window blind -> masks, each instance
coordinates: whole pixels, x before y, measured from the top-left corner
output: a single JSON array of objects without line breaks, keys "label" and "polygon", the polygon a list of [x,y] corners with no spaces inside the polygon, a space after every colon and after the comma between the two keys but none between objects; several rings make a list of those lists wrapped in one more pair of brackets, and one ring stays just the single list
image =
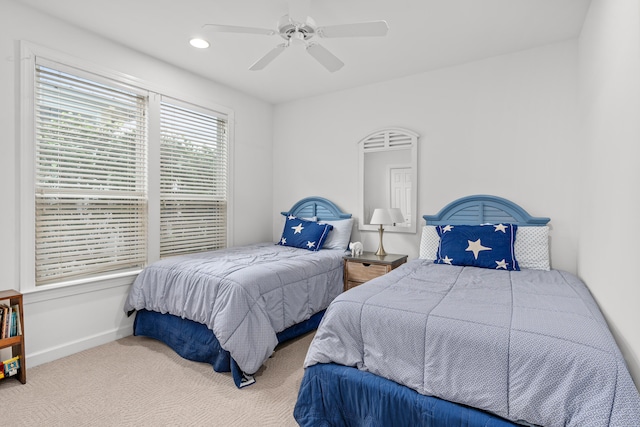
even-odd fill
[{"label": "window blind", "polygon": [[227,122],[225,118],[174,102],[165,101],[161,103],[160,196],[160,257],[224,248],[227,241]]},{"label": "window blind", "polygon": [[45,66],[37,64],[35,80],[35,107],[36,159],[35,183],[36,233],[35,251],[36,285],[84,278],[141,266],[146,262],[147,171],[146,146],[146,111],[145,96],[124,89]]}]

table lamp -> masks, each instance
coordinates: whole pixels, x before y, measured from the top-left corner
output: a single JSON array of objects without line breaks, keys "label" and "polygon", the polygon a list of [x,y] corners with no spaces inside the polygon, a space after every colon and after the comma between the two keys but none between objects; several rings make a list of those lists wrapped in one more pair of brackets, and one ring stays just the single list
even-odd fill
[{"label": "table lamp", "polygon": [[369,224],[375,225],[379,225],[379,247],[375,255],[380,256],[384,256],[387,254],[384,249],[383,244],[383,231],[384,233],[383,225],[389,225],[394,223],[393,219],[389,210],[381,208],[376,208],[374,211]]}]

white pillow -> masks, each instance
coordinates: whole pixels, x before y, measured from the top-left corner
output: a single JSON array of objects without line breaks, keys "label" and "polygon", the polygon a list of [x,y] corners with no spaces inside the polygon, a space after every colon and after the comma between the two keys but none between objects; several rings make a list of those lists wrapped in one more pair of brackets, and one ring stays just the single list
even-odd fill
[{"label": "white pillow", "polygon": [[521,269],[550,270],[549,249],[549,241],[548,236],[549,230],[549,226],[518,226],[514,248],[516,258]]},{"label": "white pillow", "polygon": [[341,249],[346,250],[350,242],[350,238],[353,224],[353,218],[347,218],[349,219],[327,221],[321,220],[318,224],[329,224],[333,226],[333,228],[329,233],[321,249]]},{"label": "white pillow", "polygon": [[[514,246],[515,256],[521,269],[550,270],[549,247],[548,234],[549,230],[549,226],[519,226],[517,230]],[[425,225],[422,232],[419,256],[420,259],[435,260],[439,243],[439,237],[435,226]]]},{"label": "white pillow", "polygon": [[429,225],[425,225],[423,228],[420,245],[419,258],[434,261],[437,257],[437,251],[439,244],[440,239],[438,234],[436,230],[436,226]]}]

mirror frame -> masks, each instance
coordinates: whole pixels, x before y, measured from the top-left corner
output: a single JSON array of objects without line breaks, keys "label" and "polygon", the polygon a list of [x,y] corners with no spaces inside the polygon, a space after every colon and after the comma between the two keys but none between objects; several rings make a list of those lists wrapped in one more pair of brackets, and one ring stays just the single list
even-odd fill
[{"label": "mirror frame", "polygon": [[418,141],[419,135],[412,131],[403,128],[393,127],[374,131],[358,142],[358,153],[359,157],[358,164],[358,175],[359,230],[364,231],[377,231],[379,227],[378,225],[365,224],[364,220],[365,216],[364,207],[364,170],[365,153],[381,152],[395,150],[406,149],[410,149],[411,161],[410,165],[413,170],[413,179],[411,191],[411,213],[414,220],[410,226],[401,226],[385,225],[383,229],[387,232],[416,233],[418,219],[417,212],[418,200],[417,196],[418,176]]}]

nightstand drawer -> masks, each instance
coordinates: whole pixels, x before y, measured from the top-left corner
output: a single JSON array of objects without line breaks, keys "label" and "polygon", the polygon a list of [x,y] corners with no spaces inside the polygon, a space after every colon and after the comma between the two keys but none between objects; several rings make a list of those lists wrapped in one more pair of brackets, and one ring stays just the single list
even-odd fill
[{"label": "nightstand drawer", "polygon": [[348,290],[361,284],[381,276],[391,271],[407,261],[407,255],[395,254],[390,254],[379,256],[371,252],[365,252],[356,257],[348,255],[344,255],[344,291]]},{"label": "nightstand drawer", "polygon": [[361,285],[364,282],[346,281],[344,287],[344,291],[348,290],[357,286]]},{"label": "nightstand drawer", "polygon": [[346,267],[349,281],[361,282],[365,282],[385,274],[389,271],[388,266],[363,262],[347,262]]}]

